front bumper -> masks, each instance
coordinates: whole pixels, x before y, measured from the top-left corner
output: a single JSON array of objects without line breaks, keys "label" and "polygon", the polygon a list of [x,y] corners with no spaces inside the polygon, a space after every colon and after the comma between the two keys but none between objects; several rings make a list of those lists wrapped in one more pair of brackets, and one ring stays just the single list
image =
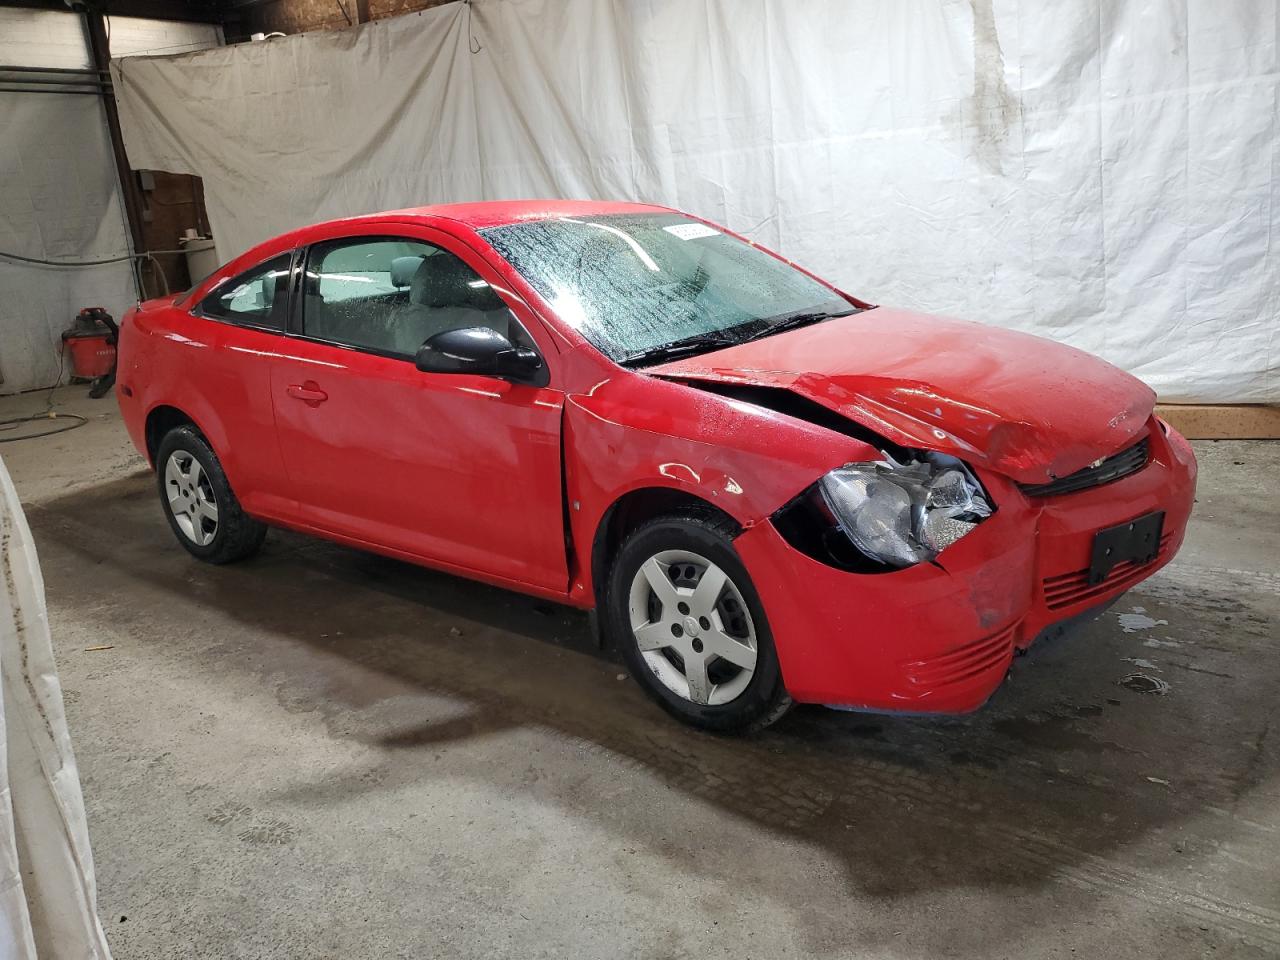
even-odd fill
[{"label": "front bumper", "polygon": [[[1169,562],[1180,548],[1194,499],[1196,464],[1189,444],[1172,429],[1166,435],[1153,417],[1150,430],[1151,459],[1143,469],[1111,484],[1056,497],[1029,499],[1003,476],[981,476],[998,509],[996,513],[931,563],[881,574],[855,574],[836,569],[796,551],[768,521],[749,528],[735,544],[751,574],[769,621],[787,690],[795,700],[873,710],[963,714],[982,705],[1003,680],[1015,651],[1026,647],[1047,627],[1107,603]],[[1095,531],[1157,511],[1166,511],[1158,559],[1147,565],[1119,564],[1102,583],[1090,587],[1086,576]]]}]

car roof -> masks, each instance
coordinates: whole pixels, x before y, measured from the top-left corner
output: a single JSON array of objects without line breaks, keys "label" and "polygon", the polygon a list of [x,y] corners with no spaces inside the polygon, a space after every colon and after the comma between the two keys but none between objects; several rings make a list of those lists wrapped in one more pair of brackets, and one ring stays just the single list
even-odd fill
[{"label": "car roof", "polygon": [[597,201],[542,199],[527,199],[444,204],[406,208],[351,218],[339,222],[394,220],[435,217],[453,220],[477,229],[528,221],[564,217],[597,216],[611,214],[671,212],[669,208],[649,204],[614,201]]},{"label": "car roof", "polygon": [[314,242],[317,230],[326,233],[328,227],[411,222],[415,220],[448,219],[476,230],[497,226],[562,217],[586,217],[612,214],[663,213],[679,212],[664,206],[631,202],[546,199],[526,199],[442,204],[407,208],[324,221],[293,229],[261,243],[229,261],[186,293],[182,300],[204,295],[213,285],[212,281],[221,275],[233,275],[268,256],[290,248]]}]

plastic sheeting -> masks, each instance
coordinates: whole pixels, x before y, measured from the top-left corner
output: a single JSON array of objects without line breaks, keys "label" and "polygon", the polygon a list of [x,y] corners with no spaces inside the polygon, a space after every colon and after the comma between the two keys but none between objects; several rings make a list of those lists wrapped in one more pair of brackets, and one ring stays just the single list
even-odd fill
[{"label": "plastic sheeting", "polygon": [[4,463],[0,459],[0,569],[3,573],[0,591],[0,775],[0,956],[8,960],[109,960],[109,950],[96,913],[96,889],[82,796],[64,713],[46,615],[43,582],[29,528]]},{"label": "plastic sheeting", "polygon": [[[119,198],[119,185],[101,101],[92,96],[0,91],[0,250],[36,258],[75,261],[115,257],[129,252],[123,208]],[[0,259],[0,394],[50,386],[70,376],[70,363],[61,354],[60,336],[83,306],[102,305],[118,317],[136,298],[132,267],[126,262],[74,269],[41,266]],[[90,65],[80,15],[67,12],[0,8],[0,64],[81,68]]]},{"label": "plastic sheeting", "polygon": [[883,2],[872,0],[480,0],[351,28],[168,58],[126,59],[112,65],[131,164],[201,175],[219,253],[225,259],[282,230],[320,219],[433,202],[536,196],[637,199],[666,203],[721,222],[789,255],[865,299],[989,322],[1057,338],[1100,355],[1150,382],[1167,401],[1280,402],[1280,282],[1272,239],[1280,216],[1278,0],[1095,0],[1062,5],[1019,0]]}]

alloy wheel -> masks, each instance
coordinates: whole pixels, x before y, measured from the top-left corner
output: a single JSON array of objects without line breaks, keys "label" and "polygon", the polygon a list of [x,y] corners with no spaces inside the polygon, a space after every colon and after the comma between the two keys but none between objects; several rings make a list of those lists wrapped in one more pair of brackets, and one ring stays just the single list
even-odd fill
[{"label": "alloy wheel", "polygon": [[636,643],[648,667],[669,690],[688,701],[702,705],[721,705],[732,701],[744,691],[754,675],[757,658],[757,640],[755,627],[741,591],[720,567],[700,555],[685,550],[664,550],[647,559],[633,577],[629,599],[630,624]]},{"label": "alloy wheel", "polygon": [[165,467],[165,489],[167,505],[178,527],[186,537],[199,546],[205,546],[213,541],[218,529],[218,504],[210,482],[199,462],[190,452],[176,449],[169,457]]}]

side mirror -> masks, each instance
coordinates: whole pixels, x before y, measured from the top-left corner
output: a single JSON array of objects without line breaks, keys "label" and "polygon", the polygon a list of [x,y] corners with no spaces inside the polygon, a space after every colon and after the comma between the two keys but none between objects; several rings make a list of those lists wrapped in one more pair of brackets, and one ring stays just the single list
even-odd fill
[{"label": "side mirror", "polygon": [[514,345],[507,337],[489,327],[478,326],[444,331],[429,338],[416,352],[415,363],[419,370],[430,373],[483,375],[539,386],[547,385],[548,377],[540,355],[531,349]]}]

